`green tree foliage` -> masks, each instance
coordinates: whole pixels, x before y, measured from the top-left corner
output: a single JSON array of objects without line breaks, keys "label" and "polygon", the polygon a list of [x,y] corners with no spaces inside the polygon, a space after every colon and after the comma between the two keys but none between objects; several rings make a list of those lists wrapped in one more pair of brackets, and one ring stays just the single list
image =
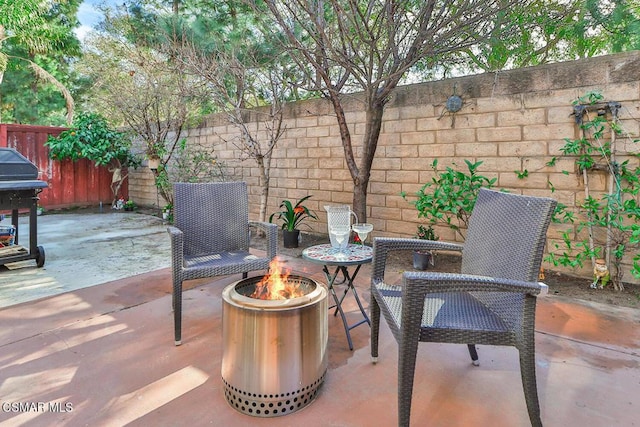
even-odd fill
[{"label": "green tree foliage", "polygon": [[[180,99],[180,107],[189,106],[189,114],[197,113],[223,112],[239,131],[239,136],[229,141],[241,150],[240,160],[251,159],[257,163],[261,189],[260,217],[264,218],[266,214],[271,157],[274,147],[284,130],[282,123],[282,105],[285,100],[296,97],[295,88],[287,85],[296,69],[273,40],[274,31],[263,26],[259,15],[253,14],[249,6],[239,1],[220,1],[200,0],[180,2],[136,2],[124,8],[108,11],[101,36],[90,40],[92,51],[83,62],[92,63],[90,72],[103,90],[118,83],[119,89],[104,92],[114,92],[114,98],[105,103],[94,97],[92,103],[100,102],[104,112],[112,117],[123,117],[121,104],[132,97],[122,97],[125,83],[132,80],[130,76],[119,73],[117,80],[106,77],[124,62],[129,63],[126,72],[134,72],[136,77],[151,75],[142,64],[153,63],[154,81],[164,81],[157,74],[162,69],[177,71],[176,75],[194,88],[200,87],[207,96],[199,97],[197,106]],[[176,169],[192,170],[181,165],[190,151],[178,145],[174,150],[168,143],[165,149],[156,150],[164,165],[156,170],[156,183],[163,197],[168,196]],[[141,94],[155,92],[155,100],[170,100],[169,91],[177,85],[165,84],[166,92],[132,87],[128,92],[138,90]],[[122,122],[129,127],[140,120],[131,120],[132,114],[126,113],[129,119]],[[146,102],[142,105],[131,103],[141,112],[153,102]],[[256,117],[260,124],[260,132],[250,124]],[[109,47],[106,42],[109,38],[118,41]],[[137,57],[126,52],[127,47],[130,52],[137,51]],[[146,147],[161,146],[159,141]],[[148,129],[159,129],[163,126],[149,126]],[[104,66],[111,58],[118,58],[108,65]],[[118,110],[107,111],[105,107],[114,107]],[[266,107],[259,110],[248,111],[255,107]],[[153,55],[155,59],[151,62],[147,55]],[[163,124],[178,122],[163,120]]]},{"label": "green tree foliage", "polygon": [[[92,95],[85,99],[86,104],[119,125],[127,127],[137,138],[133,150],[143,151],[148,159],[161,159],[160,167],[153,169],[160,194],[168,203],[172,203],[170,168],[176,166],[175,157],[181,154],[190,155],[200,155],[198,150],[183,150],[180,143],[185,127],[196,125],[204,113],[210,111],[207,87],[200,78],[188,72],[185,62],[176,56],[173,44],[180,42],[180,37],[160,25],[161,8],[149,14],[138,2],[130,6],[119,6],[105,11],[105,19],[100,30],[86,38],[86,52],[76,69],[93,82]],[[219,173],[219,164],[211,162],[212,172]]]},{"label": "green tree foliage", "polygon": [[460,61],[465,69],[474,70],[479,70],[487,72],[533,65],[560,59],[566,49],[559,49],[559,45],[566,41],[559,33],[563,31],[567,32],[575,23],[576,14],[583,0],[566,1],[562,0],[535,0],[531,2],[516,3],[509,8],[496,13],[492,18],[492,30],[490,36],[476,45],[465,49],[460,55]]},{"label": "green tree foliage", "polygon": [[[630,39],[616,45],[631,46],[635,36],[624,35],[636,27],[638,7],[627,0],[594,1],[590,0],[483,0],[461,1],[430,0],[417,2],[412,0],[365,2],[357,0],[172,0],[139,0],[128,3],[119,13],[108,11],[104,31],[122,46],[134,46],[137,51],[151,52],[165,64],[179,71],[191,87],[202,82],[212,96],[198,105],[200,112],[236,110],[237,122],[242,124],[248,115],[247,108],[273,103],[276,97],[265,82],[265,69],[280,75],[295,86],[282,99],[293,99],[301,94],[325,97],[331,103],[337,120],[347,165],[354,184],[354,209],[362,220],[366,219],[367,190],[385,108],[397,86],[406,82],[433,78],[439,68],[469,70],[496,70],[597,54],[613,48],[612,37]],[[358,137],[359,149],[355,150],[343,103],[356,92],[367,116],[362,138]],[[94,58],[97,68],[107,63],[107,68],[129,68],[125,72],[142,75],[142,64],[154,62],[142,57],[110,62],[109,56],[98,53]],[[115,92],[119,98],[130,89],[122,86]],[[259,88],[248,97],[248,87]],[[195,63],[206,64],[193,72]],[[185,46],[193,57],[184,57]],[[142,81],[160,81],[145,76]],[[119,81],[127,81],[126,75],[120,75]],[[242,137],[255,146],[255,141]],[[115,102],[102,105],[113,107]]]},{"label": "green tree foliage", "polygon": [[0,0],[0,25],[2,28],[2,36],[0,39],[3,43],[7,38],[13,38],[20,44],[26,47],[29,51],[37,53],[45,53],[63,38],[59,28],[53,25],[46,19],[49,3],[42,0],[23,0],[19,1],[11,0]]},{"label": "green tree foliage", "polygon": [[[67,116],[66,101],[56,86],[34,75],[29,63],[22,61],[13,61],[8,64],[3,83],[0,87],[0,98],[2,102],[2,109],[1,116],[3,122],[63,126],[68,124]],[[47,72],[68,90],[74,97],[86,91],[87,83],[80,80],[69,66],[69,58],[63,53],[46,56],[36,55],[32,60],[36,65]],[[8,52],[12,52],[15,47],[9,43]]]},{"label": "green tree foliage", "polygon": [[69,129],[64,131],[57,137],[50,136],[45,145],[49,147],[50,157],[57,160],[64,160],[69,159],[73,161],[81,159],[89,159],[99,166],[107,166],[113,175],[112,183],[113,201],[114,206],[119,196],[119,191],[123,182],[127,175],[123,173],[123,167],[139,167],[140,161],[131,154],[131,139],[124,133],[116,130],[110,126],[105,118],[95,113],[80,113],[74,120],[73,126]]},{"label": "green tree foliage", "polygon": [[604,40],[602,50],[605,52],[619,52],[640,49],[640,3],[636,0],[612,0],[605,2],[598,0],[586,0],[587,8],[592,18],[594,27],[599,28],[603,36],[600,38]]},{"label": "green tree foliage", "polygon": [[43,124],[60,124],[61,115],[57,111],[67,109],[66,122],[70,123],[74,106],[73,98],[69,88],[74,86],[69,71],[69,61],[80,54],[79,43],[73,31],[77,24],[76,14],[81,0],[59,0],[55,1],[33,0],[16,1],[10,0],[0,0],[0,77],[2,101],[0,112],[4,121],[12,121]]},{"label": "green tree foliage", "polygon": [[50,137],[45,145],[49,147],[51,158],[58,160],[68,159],[75,161],[83,158],[93,161],[98,165],[105,166],[115,161],[128,165],[132,159],[130,152],[131,141],[125,134],[109,126],[105,118],[98,114],[82,112],[76,116],[71,128],[62,132],[58,137]]},{"label": "green tree foliage", "polygon": [[640,48],[640,4],[627,0],[536,0],[532,2],[518,4],[495,15],[492,34],[486,41],[464,51],[459,58],[459,66],[464,70],[478,70],[487,72],[567,60],[590,57],[595,55],[636,49]]},{"label": "green tree foliage", "polygon": [[[228,120],[240,133],[231,142],[241,151],[240,160],[249,159],[257,164],[260,187],[259,220],[265,220],[269,193],[272,154],[285,129],[283,121],[283,106],[285,101],[298,99],[300,94],[293,83],[301,79],[296,66],[292,63],[279,42],[278,35],[260,14],[254,14],[246,4],[234,2],[208,2],[207,7],[199,7],[194,10],[184,9],[178,18],[182,19],[183,38],[176,53],[188,66],[191,72],[204,80],[210,90],[212,106],[215,110],[226,114]],[[259,122],[258,126],[253,125],[255,120]],[[198,6],[204,6],[205,2],[200,2]],[[249,110],[256,107],[264,108]]]},{"label": "green tree foliage", "polygon": [[[371,169],[381,131],[385,106],[391,98],[396,88],[420,65],[425,69],[431,69],[441,64],[451,64],[459,59],[463,52],[474,48],[496,34],[503,36],[517,29],[510,27],[496,28],[495,15],[506,13],[512,8],[530,6],[533,0],[521,1],[510,0],[492,1],[481,0],[459,1],[430,0],[417,2],[412,0],[365,2],[357,0],[267,0],[264,2],[275,21],[274,26],[287,37],[288,53],[300,69],[306,71],[306,89],[320,92],[332,105],[340,132],[345,158],[354,186],[353,207],[360,220],[365,221],[368,186],[371,174]],[[363,94],[357,100],[362,103],[365,114],[365,123],[362,137],[357,137],[360,147],[356,150],[345,110],[346,95],[355,92]],[[261,2],[256,2],[256,13],[260,12]]]}]

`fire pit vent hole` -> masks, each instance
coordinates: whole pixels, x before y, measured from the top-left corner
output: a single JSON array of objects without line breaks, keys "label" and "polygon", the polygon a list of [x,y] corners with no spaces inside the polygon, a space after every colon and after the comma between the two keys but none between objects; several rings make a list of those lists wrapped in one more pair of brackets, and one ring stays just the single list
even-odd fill
[{"label": "fire pit vent hole", "polygon": [[237,410],[248,415],[263,417],[268,417],[284,415],[294,412],[304,407],[314,400],[325,377],[323,374],[318,380],[304,388],[296,391],[278,394],[257,394],[241,390],[233,386],[223,379],[225,391],[225,396],[228,402]]}]

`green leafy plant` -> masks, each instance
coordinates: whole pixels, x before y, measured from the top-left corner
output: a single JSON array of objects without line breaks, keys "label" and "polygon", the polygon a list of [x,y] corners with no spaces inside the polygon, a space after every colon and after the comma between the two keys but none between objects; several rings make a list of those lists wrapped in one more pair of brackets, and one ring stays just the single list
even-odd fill
[{"label": "green leafy plant", "polygon": [[170,204],[165,205],[162,210],[163,215],[163,219],[167,221],[168,223],[172,224],[173,222],[173,204],[169,203]]},{"label": "green leafy plant", "polygon": [[[410,200],[405,191],[400,195],[418,210],[418,216],[427,220],[431,226],[441,223],[447,225],[464,239],[463,230],[467,229],[469,219],[479,191],[481,187],[492,188],[496,181],[496,177],[491,179],[478,173],[478,168],[483,162],[479,161],[474,163],[468,160],[464,160],[468,171],[458,171],[451,167],[447,167],[441,172],[432,178],[432,182],[426,183],[416,194],[416,200]],[[432,164],[433,171],[437,172],[438,161],[434,160]]]},{"label": "green leafy plant", "polygon": [[161,162],[154,174],[155,184],[163,198],[172,206],[173,200],[172,188],[174,182],[189,182],[193,183],[202,182],[222,181],[226,180],[226,168],[225,164],[217,159],[214,148],[195,143],[187,144],[187,141],[184,137],[176,146],[175,154],[170,162]]},{"label": "green leafy plant", "polygon": [[274,216],[282,220],[282,229],[290,231],[297,229],[304,219],[309,218],[317,219],[317,215],[302,204],[312,196],[310,195],[301,198],[294,206],[290,200],[283,200],[279,207],[283,210],[273,213],[269,218],[269,222],[273,222]]},{"label": "green leafy plant", "polygon": [[124,167],[138,167],[142,161],[131,153],[131,141],[124,133],[116,130],[109,125],[104,117],[95,113],[82,112],[77,115],[71,128],[62,132],[58,137],[50,136],[45,144],[49,149],[49,154],[51,158],[59,160],[69,159],[75,161],[85,158],[92,161],[99,166],[107,166],[113,177],[111,187],[113,195],[113,207],[116,203],[122,184],[128,175],[122,171]]},{"label": "green leafy plant", "polygon": [[[559,149],[566,156],[574,158],[577,171],[581,175],[585,191],[585,197],[576,207],[576,211],[570,210],[567,206],[559,204],[554,215],[554,222],[572,226],[563,232],[562,241],[554,244],[555,251],[551,251],[544,259],[554,264],[574,268],[583,267],[586,262],[595,263],[595,258],[604,258],[609,261],[612,281],[615,289],[620,290],[624,289],[622,263],[626,253],[633,248],[637,249],[640,243],[640,207],[636,199],[640,191],[640,166],[631,167],[629,160],[618,161],[615,150],[616,138],[625,137],[622,128],[618,122],[617,112],[619,105],[603,102],[603,98],[598,92],[591,92],[573,102],[576,121],[583,135],[577,139],[565,138],[565,145]],[[594,174],[605,174],[609,179],[609,191],[595,196],[589,191],[590,177]],[[631,274],[640,278],[640,254],[636,254],[633,259]],[[555,165],[557,158],[554,157],[547,165],[551,166]],[[576,236],[585,236],[580,239],[576,241]]]},{"label": "green leafy plant", "polygon": [[76,117],[71,128],[62,132],[58,137],[50,136],[45,145],[49,147],[50,157],[57,160],[70,159],[74,161],[84,158],[94,161],[98,165],[110,165],[114,160],[124,164],[135,160],[130,151],[131,143],[124,133],[116,130],[109,125],[104,117],[95,113],[81,112]]},{"label": "green leafy plant", "polygon": [[[439,237],[436,233],[432,225],[424,226],[426,225],[419,224],[417,227],[417,231],[414,237],[418,239],[435,241],[439,239]],[[435,255],[433,251],[425,249],[413,251],[422,254],[430,254],[427,260],[421,262],[416,259],[416,255],[414,255],[414,268],[418,268],[421,264],[424,268],[428,264],[434,265]]]},{"label": "green leafy plant", "polygon": [[421,224],[420,223],[417,227],[417,231],[415,237],[415,238],[425,240],[430,240],[435,241],[439,239],[439,236],[436,234],[434,229],[432,225],[425,226]]}]

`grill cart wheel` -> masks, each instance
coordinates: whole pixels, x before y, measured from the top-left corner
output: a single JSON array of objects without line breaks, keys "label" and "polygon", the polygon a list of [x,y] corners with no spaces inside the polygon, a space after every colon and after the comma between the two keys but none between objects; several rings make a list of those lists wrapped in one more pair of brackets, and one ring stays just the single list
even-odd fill
[{"label": "grill cart wheel", "polygon": [[36,264],[38,268],[43,267],[43,266],[45,262],[45,251],[43,247],[44,246],[37,246]]}]

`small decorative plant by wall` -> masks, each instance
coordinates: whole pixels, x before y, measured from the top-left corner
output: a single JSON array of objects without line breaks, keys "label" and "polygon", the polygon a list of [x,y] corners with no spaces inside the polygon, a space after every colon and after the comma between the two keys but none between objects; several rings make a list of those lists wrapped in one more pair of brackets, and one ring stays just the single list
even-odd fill
[{"label": "small decorative plant by wall", "polygon": [[[546,259],[554,264],[578,268],[590,261],[594,272],[602,266],[603,260],[609,271],[611,282],[616,290],[623,290],[624,269],[622,265],[628,254],[634,251],[631,273],[640,279],[640,254],[638,250],[640,239],[640,207],[637,200],[640,190],[640,168],[638,160],[640,156],[632,138],[623,130],[619,117],[622,106],[619,102],[606,102],[600,93],[591,92],[573,102],[573,113],[579,136],[575,139],[565,138],[565,144],[560,150],[564,156],[575,159],[575,170],[584,189],[584,199],[578,203],[575,210],[559,204],[554,221],[573,225],[563,233],[563,243],[557,243]],[[554,166],[559,158],[553,158],[547,165]],[[596,273],[593,287],[599,278]],[[606,188],[602,188],[601,182],[606,183]],[[553,184],[549,182],[551,189],[555,190]],[[571,171],[563,171],[567,176]]]},{"label": "small decorative plant by wall", "polygon": [[455,231],[460,240],[464,241],[469,219],[481,187],[492,188],[496,182],[497,178],[489,178],[479,173],[478,169],[483,161],[472,162],[468,160],[464,160],[467,170],[458,170],[448,165],[444,170],[438,170],[438,162],[436,158],[431,166],[436,174],[431,181],[423,185],[415,195],[415,199],[403,191],[400,195],[417,209],[419,218],[424,218],[429,226],[444,225]]}]

